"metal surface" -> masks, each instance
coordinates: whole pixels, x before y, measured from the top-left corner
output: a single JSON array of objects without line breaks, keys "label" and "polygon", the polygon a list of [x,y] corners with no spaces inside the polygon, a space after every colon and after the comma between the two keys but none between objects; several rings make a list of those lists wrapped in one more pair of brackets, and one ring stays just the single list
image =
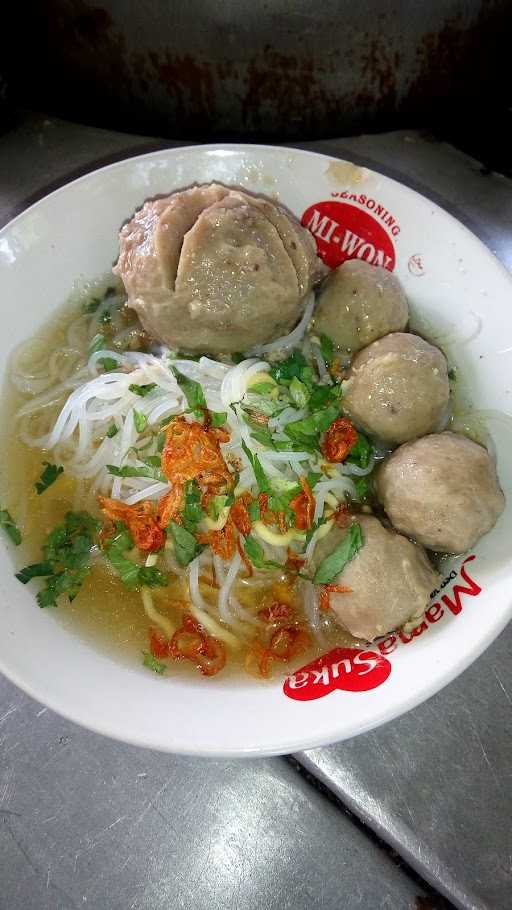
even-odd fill
[{"label": "metal surface", "polygon": [[428,4],[403,0],[375,0],[371,4],[342,0],[325,0],[320,4],[305,0],[253,0],[249,2],[201,0],[179,3],[166,0],[48,0],[44,3],[28,1],[11,9],[14,25],[0,62],[5,69],[11,94],[24,102],[79,120],[173,137],[217,134],[314,138],[377,125],[394,126],[412,116],[417,121],[451,119],[456,104],[461,119],[488,105],[506,108],[508,41],[512,10],[507,0],[429,0]]},{"label": "metal surface", "polygon": [[396,849],[420,874],[459,907],[473,910],[506,910],[512,906],[512,631],[510,627],[490,650],[448,688],[421,707],[377,731],[335,746],[296,755],[297,760],[329,787],[363,821]]},{"label": "metal surface", "polygon": [[[122,746],[81,730],[39,707],[5,681],[0,681],[0,910],[58,910],[87,905],[102,910],[180,907],[265,908],[418,908],[430,906],[413,898],[422,893],[339,810],[317,794],[280,758],[240,764],[180,759]],[[512,631],[511,627],[463,676],[426,704],[392,724],[347,743],[297,756],[299,760],[457,906],[477,910],[508,910],[512,905],[511,856]],[[308,147],[347,157],[397,177],[440,202],[474,230],[512,269],[512,185],[502,177],[483,173],[477,163],[451,148],[415,133],[396,133],[315,144]],[[5,220],[56,182],[117,155],[146,147],[148,141],[34,117],[0,141],[0,222]]]},{"label": "metal surface", "polygon": [[55,716],[0,679],[0,910],[70,910],[83,907],[105,910],[166,910],[182,907],[197,910],[310,910],[314,908],[385,908],[403,910],[440,904],[417,904],[426,892],[412,881],[335,806],[308,784],[284,759],[224,762],[179,758],[120,745],[91,734]]}]

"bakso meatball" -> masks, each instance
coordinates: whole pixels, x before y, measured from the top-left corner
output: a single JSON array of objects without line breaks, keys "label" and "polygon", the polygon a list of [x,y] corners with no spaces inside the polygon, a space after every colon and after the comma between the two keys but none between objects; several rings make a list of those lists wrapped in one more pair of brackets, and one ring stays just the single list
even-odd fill
[{"label": "bakso meatball", "polygon": [[397,444],[440,429],[447,412],[449,397],[449,385],[446,360],[441,351],[414,334],[404,333],[392,333],[366,347],[353,358],[344,389],[344,411],[361,429],[389,444]]},{"label": "bakso meatball", "polygon": [[377,494],[392,524],[400,531],[414,538],[426,547],[442,552],[461,553],[472,547],[480,537],[491,529],[504,508],[505,501],[499,483],[494,462],[484,447],[463,436],[448,432],[430,435],[400,447],[384,462],[378,473]]},{"label": "bakso meatball", "polygon": [[[339,623],[353,635],[370,641],[402,625],[412,617],[420,616],[428,604],[431,592],[439,582],[439,575],[432,567],[423,549],[392,530],[385,528],[376,517],[363,515],[357,517],[362,531],[363,545],[334,582],[349,587],[350,591],[346,593],[330,593],[329,603]],[[316,566],[338,546],[347,532],[335,526],[317,546],[314,557]]]},{"label": "bakso meatball", "polygon": [[400,332],[406,327],[409,316],[407,300],[399,282],[396,277],[383,267],[373,266],[362,260],[349,260],[331,272],[322,286],[315,315],[315,326],[318,331],[327,335],[340,347],[346,351],[355,352],[391,332]]},{"label": "bakso meatball", "polygon": [[244,351],[288,333],[301,318],[310,290],[326,271],[317,254],[312,236],[291,214],[272,202],[218,185],[199,186],[159,199],[148,201],[120,231],[120,254],[113,272],[121,277],[128,295],[128,305],[136,310],[143,326],[151,337],[183,351],[217,354]]}]

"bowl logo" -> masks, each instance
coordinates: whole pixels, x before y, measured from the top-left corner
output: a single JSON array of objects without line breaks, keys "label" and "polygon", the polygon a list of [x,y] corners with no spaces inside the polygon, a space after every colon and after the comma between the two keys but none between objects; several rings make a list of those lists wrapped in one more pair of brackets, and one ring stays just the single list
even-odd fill
[{"label": "bowl logo", "polygon": [[336,648],[286,677],[283,687],[284,694],[293,700],[304,701],[315,700],[329,694],[336,689],[351,692],[366,692],[383,684],[389,676],[392,668],[389,660],[374,651],[348,648]]},{"label": "bowl logo", "polygon": [[311,205],[302,215],[301,224],[309,230],[315,239],[319,256],[330,268],[335,268],[348,259],[360,259],[377,266],[382,266],[393,272],[396,259],[393,241],[381,223],[372,214],[346,202],[328,200]]}]

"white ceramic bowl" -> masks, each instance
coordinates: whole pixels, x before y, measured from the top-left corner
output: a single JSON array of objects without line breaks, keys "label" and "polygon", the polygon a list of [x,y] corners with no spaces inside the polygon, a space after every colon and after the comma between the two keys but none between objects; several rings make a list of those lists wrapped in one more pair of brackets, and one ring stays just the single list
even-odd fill
[{"label": "white ceramic bowl", "polygon": [[105,167],[61,188],[28,209],[0,232],[0,286],[2,313],[0,360],[3,370],[10,351],[43,323],[78,283],[107,272],[116,256],[118,227],[147,197],[197,183],[217,181],[276,196],[310,226],[332,265],[351,254],[393,265],[413,305],[430,327],[437,327],[475,408],[490,412],[487,420],[497,448],[500,477],[510,504],[494,530],[480,542],[465,565],[458,561],[446,586],[434,597],[425,622],[408,642],[392,635],[370,649],[375,655],[337,654],[287,683],[196,679],[157,678],[139,666],[123,666],[64,629],[49,612],[38,609],[32,592],[15,581],[9,545],[0,546],[0,668],[14,683],[61,714],[96,731],[132,743],[175,752],[209,755],[245,755],[283,753],[334,742],[387,722],[426,699],[464,670],[502,630],[511,615],[512,454],[510,420],[499,412],[507,412],[512,385],[512,289],[510,276],[480,241],[437,205],[387,177],[318,154],[268,147],[229,145],[185,148],[148,154]]}]

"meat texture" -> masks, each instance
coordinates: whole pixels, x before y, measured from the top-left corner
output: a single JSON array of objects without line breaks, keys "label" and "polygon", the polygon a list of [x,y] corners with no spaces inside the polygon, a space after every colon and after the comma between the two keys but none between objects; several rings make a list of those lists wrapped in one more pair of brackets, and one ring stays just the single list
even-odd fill
[{"label": "meat texture", "polygon": [[[428,604],[431,592],[439,582],[440,576],[432,567],[423,548],[390,529],[385,528],[376,517],[363,515],[357,518],[362,528],[363,545],[334,582],[350,588],[348,593],[331,593],[329,599],[331,607],[339,623],[353,635],[369,641],[401,626],[412,617],[420,617]],[[317,546],[315,553],[316,565],[337,547],[347,532],[335,526],[331,531]]]},{"label": "meat texture", "polygon": [[446,359],[440,350],[414,334],[404,333],[391,333],[364,348],[353,358],[344,389],[344,411],[361,429],[390,445],[398,444],[440,429],[447,415],[449,396],[449,384]]},{"label": "meat texture", "polygon": [[128,295],[128,304],[137,311],[142,324],[150,336],[178,350],[193,353],[205,352],[215,355],[249,350],[253,346],[271,341],[291,330],[301,317],[311,288],[325,273],[325,268],[317,256],[313,238],[285,209],[267,200],[219,185],[199,186],[158,199],[148,201],[121,230],[119,258],[113,272],[121,277]]},{"label": "meat texture", "polygon": [[378,473],[377,494],[392,524],[401,532],[414,538],[426,547],[437,551],[460,554],[473,547],[478,540],[493,527],[505,504],[505,500],[499,485],[495,464],[484,447],[463,436],[448,432],[427,436],[399,447],[383,464]]},{"label": "meat texture", "polygon": [[327,335],[343,350],[354,353],[390,332],[400,332],[406,327],[409,317],[408,305],[405,295],[397,278],[384,268],[370,265],[363,260],[349,260],[331,272],[322,286],[315,315],[315,325],[318,331]]}]

